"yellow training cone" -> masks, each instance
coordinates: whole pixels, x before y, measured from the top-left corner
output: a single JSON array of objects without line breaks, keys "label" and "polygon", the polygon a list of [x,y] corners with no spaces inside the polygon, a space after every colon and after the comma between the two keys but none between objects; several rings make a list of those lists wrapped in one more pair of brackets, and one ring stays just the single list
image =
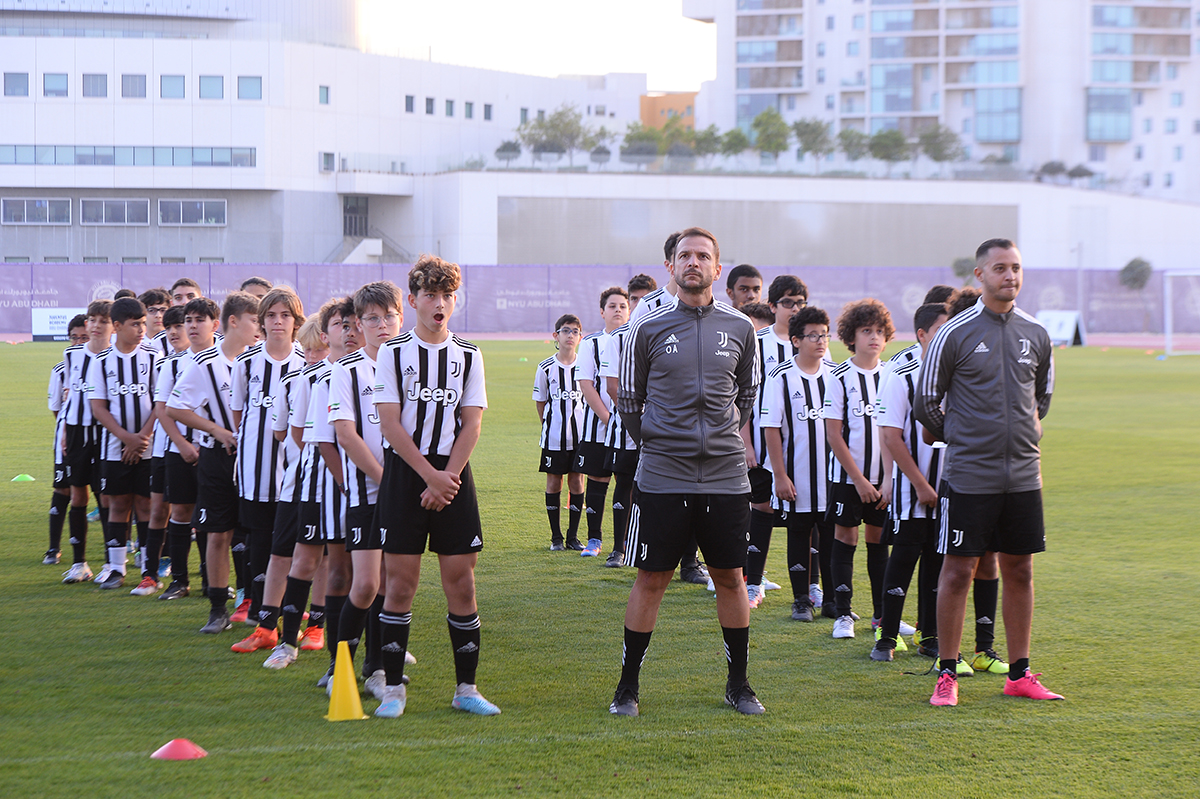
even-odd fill
[{"label": "yellow training cone", "polygon": [[348,641],[338,641],[328,714],[324,717],[330,721],[359,720],[368,718],[363,713],[360,695],[354,673],[354,668],[349,649]]}]

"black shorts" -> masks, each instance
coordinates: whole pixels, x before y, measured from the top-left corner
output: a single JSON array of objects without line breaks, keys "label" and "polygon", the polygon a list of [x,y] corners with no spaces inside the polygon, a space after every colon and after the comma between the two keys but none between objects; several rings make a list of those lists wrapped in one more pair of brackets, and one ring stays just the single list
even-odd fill
[{"label": "black shorts", "polygon": [[216,533],[231,531],[238,525],[238,497],[234,477],[235,455],[227,452],[222,446],[208,448],[200,447],[196,471],[197,496],[193,515],[193,526],[197,532]]},{"label": "black shorts", "polygon": [[275,528],[276,510],[277,502],[266,502],[239,498],[238,522],[240,526],[254,533],[271,533]]},{"label": "black shorts", "polygon": [[297,523],[297,534],[296,543],[315,546],[325,545],[321,533],[321,523],[322,507],[321,503],[309,501],[301,501],[299,505]]},{"label": "black shorts", "polygon": [[[391,554],[422,554],[428,544],[429,550],[440,555],[458,555],[481,551],[483,547],[482,532],[475,485],[469,462],[463,469],[458,493],[450,504],[439,511],[422,508],[420,497],[426,486],[426,482],[399,456],[389,448],[385,453],[384,468],[376,519],[385,552]],[[444,470],[448,461],[448,456],[425,456],[436,469]]]},{"label": "black shorts", "polygon": [[327,542],[344,542],[347,537],[347,512],[348,498],[338,488],[327,471],[321,481],[322,501],[320,505],[321,509],[321,537]]},{"label": "black shorts", "polygon": [[153,494],[161,494],[165,493],[165,480],[166,476],[165,467],[165,457],[152,457],[151,462],[150,485],[150,492]]},{"label": "black shorts", "polygon": [[632,450],[611,448],[607,451],[606,468],[612,473],[632,475],[636,474],[640,453],[637,449]]},{"label": "black shorts", "polygon": [[605,478],[611,476],[611,470],[608,465],[608,449],[602,442],[580,442],[574,453],[574,462],[572,471],[592,477]]},{"label": "black shorts", "polygon": [[888,526],[886,535],[882,542],[891,545],[916,546],[924,546],[930,543],[936,543],[938,536],[938,524],[936,520],[931,518],[919,518],[908,520],[890,520]]},{"label": "black shorts", "polygon": [[66,489],[70,487],[67,477],[67,470],[64,455],[61,451],[56,451],[56,456],[54,466],[54,475],[52,488],[57,489]]},{"label": "black shorts", "polygon": [[787,528],[789,535],[802,535],[811,532],[814,527],[823,528],[826,524],[824,511],[795,512],[775,511],[778,515],[776,524]]},{"label": "black shorts", "polygon": [[168,451],[164,458],[166,474],[164,495],[165,501],[172,504],[195,505],[197,497],[197,464],[188,464],[179,453]]},{"label": "black shorts", "polygon": [[626,551],[633,557],[632,566],[647,571],[673,571],[683,555],[698,545],[705,562],[712,569],[743,569],[746,559],[750,507],[747,494],[716,495],[700,494],[655,494],[638,491],[630,514]]},{"label": "black shorts", "polygon": [[826,516],[826,520],[840,526],[849,527],[857,527],[861,524],[883,528],[888,524],[888,511],[886,507],[881,509],[872,504],[868,506],[864,505],[854,484],[832,483],[830,487]]},{"label": "black shorts", "polygon": [[750,495],[750,502],[756,504],[769,503],[772,497],[773,477],[772,473],[765,468],[759,466],[748,470],[748,476],[751,488]]},{"label": "black shorts", "polygon": [[346,526],[345,547],[347,551],[381,550],[384,543],[380,528],[375,524],[376,505],[361,505],[357,507],[349,507],[346,511]]},{"label": "black shorts", "polygon": [[1041,490],[1014,493],[977,495],[957,493],[944,482],[940,493],[938,553],[966,557],[978,557],[989,551],[1015,555],[1025,555],[1046,551],[1045,532]]},{"label": "black shorts", "polygon": [[66,467],[66,482],[73,487],[90,486],[97,495],[101,492],[100,479],[100,438],[98,426],[67,425],[66,432],[67,449],[63,460]]},{"label": "black shorts", "polygon": [[280,501],[276,503],[276,510],[273,528],[271,554],[275,556],[291,558],[293,554],[299,531],[300,503]]},{"label": "black shorts", "polygon": [[562,476],[576,471],[572,466],[576,452],[569,450],[549,450],[542,448],[539,464],[539,472]]},{"label": "black shorts", "polygon": [[101,475],[101,494],[109,496],[135,495],[148,498],[150,495],[151,459],[142,459],[134,464],[127,464],[120,461],[103,461],[100,467]]}]

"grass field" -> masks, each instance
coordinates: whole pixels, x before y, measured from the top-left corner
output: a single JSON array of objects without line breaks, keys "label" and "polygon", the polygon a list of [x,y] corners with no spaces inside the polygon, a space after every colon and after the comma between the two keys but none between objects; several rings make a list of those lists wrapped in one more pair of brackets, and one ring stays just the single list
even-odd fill
[{"label": "grass field", "polygon": [[[0,348],[1,504],[5,625],[0,660],[0,786],[8,796],[473,796],[558,794],[572,796],[1196,796],[1200,791],[1200,692],[1189,629],[1200,604],[1199,358],[1158,361],[1139,350],[1059,350],[1058,383],[1043,442],[1049,552],[1038,557],[1033,666],[1067,702],[1038,703],[1001,697],[1001,677],[963,679],[958,709],[929,707],[933,678],[904,672],[925,671],[930,661],[905,654],[887,666],[868,661],[869,625],[862,621],[855,641],[833,641],[828,619],[808,626],[790,621],[788,591],[771,592],[752,616],[750,677],[769,713],[743,718],[723,706],[724,664],[713,599],[702,587],[673,583],[642,674],[642,718],[612,718],[607,712],[619,666],[623,609],[633,575],[569,553],[550,553],[536,460],[536,421],[529,395],[534,365],[551,350],[544,342],[485,342],[490,408],[474,460],[488,543],[477,570],[483,641],[479,686],[504,712],[491,719],[451,711],[453,670],[436,567],[428,560],[414,610],[409,708],[400,720],[328,723],[324,693],[314,686],[327,663],[323,653],[308,653],[283,673],[264,670],[263,654],[234,655],[227,649],[248,627],[213,638],[195,633],[207,616],[207,603],[198,597],[169,603],[59,583],[61,569],[41,565],[49,501],[51,417],[44,405],[46,378],[61,348],[47,343]],[[148,759],[152,751],[175,736],[189,738],[211,753],[203,761],[163,762]],[[787,583],[781,530],[767,565],[777,582]],[[92,524],[89,557],[99,566],[99,526]],[[866,595],[865,566],[859,558],[860,597]],[[6,482],[24,471],[37,483]]]}]

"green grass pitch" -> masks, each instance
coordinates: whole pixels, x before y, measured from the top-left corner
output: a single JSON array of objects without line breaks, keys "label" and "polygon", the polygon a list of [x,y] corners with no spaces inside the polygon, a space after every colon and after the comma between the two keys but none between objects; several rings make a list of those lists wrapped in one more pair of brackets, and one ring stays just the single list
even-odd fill
[{"label": "green grass pitch", "polygon": [[[723,706],[724,664],[713,599],[702,587],[672,583],[643,672],[641,719],[612,718],[606,713],[619,668],[623,609],[633,575],[569,553],[549,553],[531,388],[534,367],[552,346],[526,341],[484,343],[490,405],[474,462],[487,541],[477,574],[483,641],[479,686],[504,712],[497,718],[468,717],[450,709],[453,673],[436,565],[428,558],[415,605],[411,646],[417,657],[405,717],[329,724],[324,693],[314,686],[326,663],[324,653],[308,653],[282,673],[261,668],[265,654],[233,655],[227,647],[250,628],[214,637],[197,635],[208,609],[200,597],[168,603],[59,582],[62,569],[42,565],[50,489],[52,420],[43,403],[46,379],[61,347],[47,343],[0,349],[0,421],[3,644],[0,653],[0,782],[9,796],[511,796],[557,794],[571,796],[1195,796],[1200,790],[1200,688],[1191,633],[1200,604],[1200,483],[1198,475],[1200,359],[1158,360],[1140,350],[1058,350],[1058,383],[1043,442],[1049,552],[1038,557],[1033,667],[1068,701],[1036,703],[1002,697],[999,676],[963,679],[959,708],[930,708],[933,677],[905,674],[926,669],[931,661],[908,654],[887,665],[869,662],[870,628],[862,621],[856,641],[833,641],[828,619],[808,626],[790,621],[787,590],[772,592],[752,616],[750,678],[769,712],[745,719]],[[189,738],[211,753],[199,762],[149,760],[152,751],[175,736]],[[767,562],[771,576],[787,584],[781,530]],[[93,523],[88,554],[98,566],[99,531]],[[8,483],[18,472],[34,475],[35,483]],[[860,598],[866,594],[866,572],[859,557]]]}]

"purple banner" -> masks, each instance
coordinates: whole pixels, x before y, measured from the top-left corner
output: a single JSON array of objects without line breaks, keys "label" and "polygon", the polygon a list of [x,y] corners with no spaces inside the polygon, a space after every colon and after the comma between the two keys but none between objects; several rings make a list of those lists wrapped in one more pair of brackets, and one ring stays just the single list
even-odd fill
[{"label": "purple banner", "polygon": [[[30,334],[34,309],[83,308],[93,299],[110,298],[122,286],[141,291],[152,286],[169,287],[178,276],[192,277],[218,302],[253,274],[296,288],[308,313],[315,312],[327,298],[349,294],[365,282],[387,278],[406,289],[407,266],[402,265],[78,264],[0,264],[0,334]],[[557,318],[566,312],[579,315],[588,331],[599,327],[598,302],[600,291],[612,285],[625,285],[633,275],[643,271],[662,281],[666,270],[658,264],[650,266],[542,265],[463,266],[464,288],[460,293],[453,329],[463,333],[550,333]],[[1156,272],[1142,292],[1121,286],[1116,271],[1027,270],[1018,305],[1033,315],[1043,310],[1082,310],[1088,333],[1163,332],[1162,275]],[[766,286],[777,274],[796,273],[809,287],[811,303],[826,309],[835,320],[844,304],[870,295],[889,306],[899,332],[909,335],[912,316],[928,287],[938,283],[955,285],[959,282],[947,268],[824,267],[762,269]],[[1200,333],[1200,278],[1177,278],[1174,295],[1176,333]],[[723,283],[717,287],[718,297],[725,299]],[[412,326],[409,313],[405,327]]]}]

